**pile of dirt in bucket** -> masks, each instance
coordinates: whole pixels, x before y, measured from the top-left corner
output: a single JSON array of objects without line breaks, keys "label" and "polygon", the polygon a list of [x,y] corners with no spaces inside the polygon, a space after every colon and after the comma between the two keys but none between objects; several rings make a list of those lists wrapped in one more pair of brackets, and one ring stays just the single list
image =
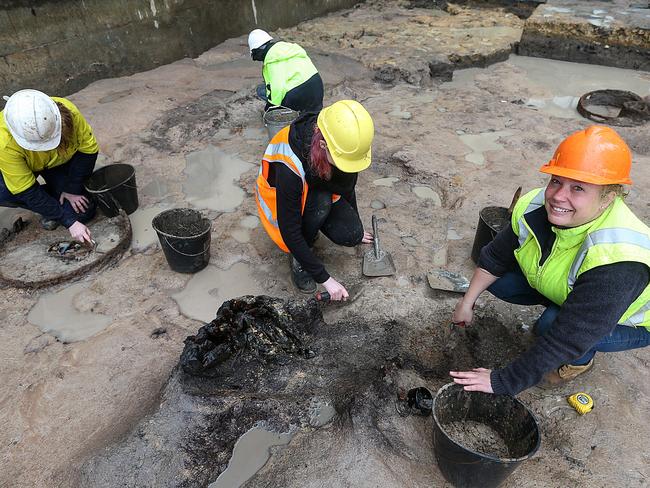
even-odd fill
[{"label": "pile of dirt in bucket", "polygon": [[466,420],[464,421],[455,421],[444,425],[445,432],[456,442],[465,447],[481,453],[500,458],[505,458],[509,457],[509,450],[505,441],[493,428],[486,424],[476,421]]}]

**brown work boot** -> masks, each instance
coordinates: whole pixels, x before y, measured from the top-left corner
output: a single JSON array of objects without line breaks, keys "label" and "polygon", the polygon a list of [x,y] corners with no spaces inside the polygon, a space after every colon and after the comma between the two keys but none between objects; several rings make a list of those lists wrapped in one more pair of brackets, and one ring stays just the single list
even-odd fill
[{"label": "brown work boot", "polygon": [[594,362],[594,358],[584,365],[574,365],[566,364],[559,367],[558,369],[546,374],[544,380],[547,385],[557,385],[572,380],[578,376],[592,369]]}]

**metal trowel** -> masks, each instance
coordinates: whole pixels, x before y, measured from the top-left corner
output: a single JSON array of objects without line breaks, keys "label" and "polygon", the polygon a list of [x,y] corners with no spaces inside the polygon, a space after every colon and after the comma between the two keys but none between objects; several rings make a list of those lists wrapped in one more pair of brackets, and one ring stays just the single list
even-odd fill
[{"label": "metal trowel", "polygon": [[377,219],[374,214],[372,217],[372,225],[374,237],[373,244],[373,249],[366,252],[363,260],[362,273],[366,276],[370,277],[389,276],[395,274],[396,270],[390,253],[384,251],[380,248]]},{"label": "metal trowel", "polygon": [[427,279],[430,287],[435,290],[440,290],[461,293],[465,293],[469,286],[469,281],[462,275],[443,269],[434,269],[427,274]]}]

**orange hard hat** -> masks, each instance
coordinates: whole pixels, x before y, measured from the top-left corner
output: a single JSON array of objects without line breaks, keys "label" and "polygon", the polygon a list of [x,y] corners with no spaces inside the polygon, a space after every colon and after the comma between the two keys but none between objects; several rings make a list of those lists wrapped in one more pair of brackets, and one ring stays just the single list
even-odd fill
[{"label": "orange hard hat", "polygon": [[610,127],[594,125],[570,135],[559,145],[550,161],[540,168],[541,172],[564,177],[579,181],[598,185],[619,184],[632,184],[630,177],[630,172],[632,160],[631,150],[617,132]]}]

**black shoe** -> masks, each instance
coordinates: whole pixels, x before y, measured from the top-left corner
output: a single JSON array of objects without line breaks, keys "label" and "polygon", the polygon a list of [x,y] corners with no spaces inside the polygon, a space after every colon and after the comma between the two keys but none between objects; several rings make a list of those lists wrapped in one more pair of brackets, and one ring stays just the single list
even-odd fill
[{"label": "black shoe", "polygon": [[307,294],[315,293],[317,289],[317,284],[308,272],[304,270],[298,261],[291,255],[291,274],[294,285],[298,288],[300,292]]},{"label": "black shoe", "polygon": [[41,225],[43,229],[50,231],[54,230],[59,227],[59,222],[56,220],[51,220],[43,218],[41,220]]}]

